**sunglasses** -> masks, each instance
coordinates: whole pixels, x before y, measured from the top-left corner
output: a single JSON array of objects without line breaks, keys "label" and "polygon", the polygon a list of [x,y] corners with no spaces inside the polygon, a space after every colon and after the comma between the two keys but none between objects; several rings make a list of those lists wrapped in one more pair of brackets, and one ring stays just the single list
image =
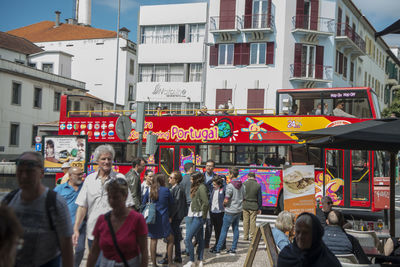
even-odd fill
[{"label": "sunglasses", "polygon": [[43,166],[42,164],[35,160],[25,160],[21,159],[23,160],[17,160],[16,163],[17,166],[20,167],[32,168],[37,167],[42,168]]}]

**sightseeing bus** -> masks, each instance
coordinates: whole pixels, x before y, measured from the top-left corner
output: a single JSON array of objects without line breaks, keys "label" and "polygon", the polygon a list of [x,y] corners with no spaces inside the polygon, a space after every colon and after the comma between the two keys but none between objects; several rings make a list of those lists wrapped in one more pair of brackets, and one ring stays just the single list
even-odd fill
[{"label": "sightseeing bus", "polygon": [[[156,153],[148,158],[151,166],[155,166],[156,170],[168,174],[175,170],[183,171],[184,164],[191,161],[202,171],[207,160],[212,158],[216,163],[215,173],[227,175],[229,167],[234,166],[239,167],[240,179],[246,180],[249,172],[256,172],[256,178],[262,188],[263,207],[283,208],[283,193],[282,172],[285,165],[305,164],[315,166],[316,199],[319,200],[324,194],[332,196],[335,205],[347,208],[365,208],[375,210],[380,207],[374,201],[375,178],[388,176],[385,158],[385,154],[371,151],[353,151],[313,148],[308,148],[298,142],[293,133],[354,123],[370,119],[381,118],[376,95],[372,88],[333,88],[281,89],[276,92],[276,111],[272,113],[266,110],[232,110],[226,111],[216,110],[200,115],[199,110],[171,110],[164,112],[162,116],[154,115],[154,111],[146,110],[145,125],[143,136],[144,144],[150,131],[158,136]],[[115,131],[117,120],[121,115],[130,115],[133,111],[75,110],[71,110],[74,101],[82,101],[83,96],[74,96],[62,95],[59,125],[59,135],[86,135],[88,139],[88,153],[92,153],[98,145],[106,143],[112,145],[116,151],[115,164],[116,171],[126,173],[130,168],[130,162],[139,148],[138,142],[139,134],[132,129],[127,141],[119,139]],[[89,163],[88,170],[93,170],[95,163]],[[336,111],[341,108],[340,117]]]}]

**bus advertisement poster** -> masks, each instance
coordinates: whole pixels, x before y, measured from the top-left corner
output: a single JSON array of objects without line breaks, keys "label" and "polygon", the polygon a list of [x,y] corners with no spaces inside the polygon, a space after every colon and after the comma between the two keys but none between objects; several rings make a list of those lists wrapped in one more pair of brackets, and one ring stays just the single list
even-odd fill
[{"label": "bus advertisement poster", "polygon": [[291,212],[297,216],[298,215],[303,212],[309,212],[315,214],[315,208],[316,204],[315,197],[315,190],[314,165],[294,165],[288,166],[283,168],[283,182],[284,200],[284,204],[285,210]]},{"label": "bus advertisement poster", "polygon": [[68,163],[70,167],[80,167],[84,172],[87,159],[87,136],[44,136],[43,140],[44,156],[44,169],[45,173],[61,173],[62,169],[61,168],[63,164]]}]

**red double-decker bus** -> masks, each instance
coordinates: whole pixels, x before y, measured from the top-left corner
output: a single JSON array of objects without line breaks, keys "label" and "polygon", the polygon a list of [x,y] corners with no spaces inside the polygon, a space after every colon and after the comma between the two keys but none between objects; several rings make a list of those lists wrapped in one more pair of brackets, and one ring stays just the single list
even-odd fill
[{"label": "red double-decker bus", "polygon": [[[298,143],[296,138],[292,133],[342,125],[380,117],[377,98],[372,88],[314,88],[312,89],[283,89],[277,91],[276,111],[270,114],[265,110],[230,110],[228,115],[222,115],[220,110],[208,111],[210,115],[198,115],[198,110],[171,110],[161,116],[150,115],[155,111],[147,111],[143,136],[144,143],[150,131],[158,135],[158,148],[156,153],[148,158],[158,171],[169,174],[174,170],[183,170],[183,165],[187,162],[194,162],[199,169],[203,168],[207,159],[213,159],[216,163],[216,173],[227,175],[229,166],[238,166],[240,171],[240,179],[245,180],[249,171],[255,171],[257,180],[262,187],[263,206],[283,209],[282,180],[282,167],[286,164],[306,164],[315,166],[316,198],[320,199],[324,193],[332,197],[335,205],[345,207],[360,207],[374,210],[380,207],[374,200],[374,178],[388,176],[388,167],[385,163],[385,154],[371,151],[351,151],[315,148],[306,148]],[[79,111],[66,109],[75,101],[81,101],[84,96],[70,96],[62,95],[59,128],[59,135],[87,135],[89,146],[88,151],[90,155],[98,145],[106,143],[112,144],[116,151],[115,168],[125,174],[130,168],[130,161],[136,154],[139,145],[135,142],[140,135],[132,129],[128,141],[121,140],[115,133],[116,121],[120,115],[129,115],[133,111],[121,111],[113,112],[101,110]],[[93,169],[93,163],[89,163],[89,170]]]}]

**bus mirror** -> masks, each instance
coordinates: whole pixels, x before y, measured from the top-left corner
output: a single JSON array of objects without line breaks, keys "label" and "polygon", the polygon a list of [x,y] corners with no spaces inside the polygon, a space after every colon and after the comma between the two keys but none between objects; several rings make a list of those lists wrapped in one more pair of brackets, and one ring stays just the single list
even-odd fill
[{"label": "bus mirror", "polygon": [[147,136],[146,139],[146,144],[145,153],[148,155],[154,155],[157,149],[157,142],[158,136],[150,131]]},{"label": "bus mirror", "polygon": [[142,132],[144,131],[145,113],[145,106],[143,102],[139,102],[134,104],[130,107],[134,108],[134,112],[131,115],[131,119],[135,120],[136,121],[132,123],[132,129],[133,129],[138,132]]}]

